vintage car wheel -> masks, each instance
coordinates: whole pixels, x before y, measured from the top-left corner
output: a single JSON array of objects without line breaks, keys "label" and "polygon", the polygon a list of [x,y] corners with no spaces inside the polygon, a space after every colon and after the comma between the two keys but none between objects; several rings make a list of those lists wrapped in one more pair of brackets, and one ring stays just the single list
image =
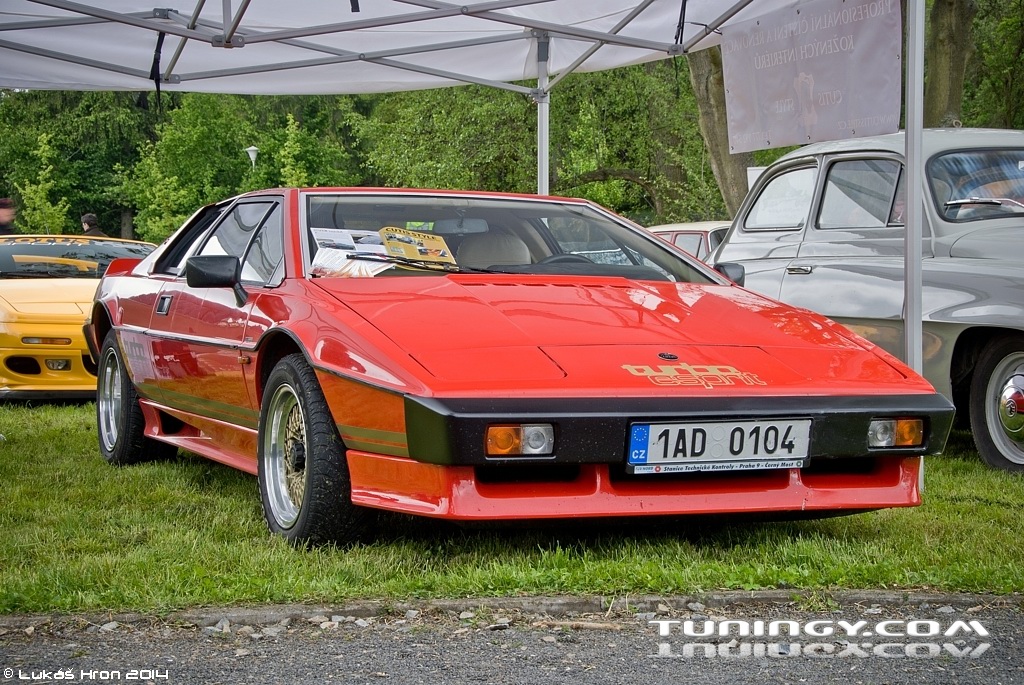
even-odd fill
[{"label": "vintage car wheel", "polygon": [[102,346],[97,374],[97,393],[96,404],[98,436],[100,450],[105,460],[113,465],[127,465],[150,459],[169,458],[177,452],[174,446],[146,438],[144,434],[145,422],[139,403],[138,395],[125,367],[120,348],[114,331],[110,331],[105,338]]},{"label": "vintage car wheel", "polygon": [[979,356],[971,386],[970,399],[970,417],[975,443],[983,460],[991,466],[1011,471],[1024,471],[1024,336],[1014,335],[999,338],[989,343]]},{"label": "vintage car wheel", "polygon": [[301,354],[292,354],[280,360],[271,373],[264,392],[259,425],[258,476],[264,515],[271,530],[297,545],[315,545],[329,542],[346,543],[357,541],[367,530],[371,511],[352,504],[348,470],[342,443],[315,375]]}]

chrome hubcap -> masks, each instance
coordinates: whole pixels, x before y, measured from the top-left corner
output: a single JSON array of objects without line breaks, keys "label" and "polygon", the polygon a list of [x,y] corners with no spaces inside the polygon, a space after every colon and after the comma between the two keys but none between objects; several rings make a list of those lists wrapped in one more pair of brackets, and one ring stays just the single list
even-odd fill
[{"label": "chrome hubcap", "polygon": [[995,368],[989,382],[988,400],[986,406],[986,416],[992,439],[1006,458],[1013,463],[1024,464],[1024,353],[1014,353],[1004,358]]},{"label": "chrome hubcap", "polygon": [[1005,382],[1000,396],[998,412],[1004,432],[1010,439],[1019,444],[1024,444],[1024,375],[1016,374],[1011,377]]},{"label": "chrome hubcap", "polygon": [[112,349],[108,349],[104,355],[100,365],[97,399],[99,437],[106,452],[113,451],[118,437],[118,426],[117,422],[120,415],[122,398],[121,396],[120,365],[116,352]]},{"label": "chrome hubcap", "polygon": [[279,526],[287,529],[294,525],[303,504],[305,490],[307,445],[303,411],[294,389],[286,384],[277,388],[270,400],[265,433],[262,437],[263,442],[268,500],[272,515]]}]

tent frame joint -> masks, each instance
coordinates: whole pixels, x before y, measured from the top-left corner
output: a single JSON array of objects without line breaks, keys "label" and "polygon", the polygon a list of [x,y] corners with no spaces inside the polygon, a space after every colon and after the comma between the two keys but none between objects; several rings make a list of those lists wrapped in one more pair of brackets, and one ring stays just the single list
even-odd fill
[{"label": "tent frame joint", "polygon": [[230,40],[226,40],[223,34],[212,37],[211,42],[212,46],[218,48],[240,48],[245,46],[245,37],[237,33],[230,38]]}]

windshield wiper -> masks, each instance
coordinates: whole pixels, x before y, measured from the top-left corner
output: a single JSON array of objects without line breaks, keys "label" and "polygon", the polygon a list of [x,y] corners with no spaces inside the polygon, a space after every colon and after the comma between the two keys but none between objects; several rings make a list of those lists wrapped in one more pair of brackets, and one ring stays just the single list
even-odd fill
[{"label": "windshield wiper", "polygon": [[382,254],[373,252],[368,253],[356,252],[347,254],[348,259],[355,259],[388,263],[396,263],[426,270],[441,271],[452,273],[511,273],[506,271],[460,266],[453,263],[416,259],[403,256]]},{"label": "windshield wiper", "polygon": [[1008,198],[970,197],[966,198],[951,200],[944,203],[944,207],[957,207],[967,205],[981,205],[1004,206],[1009,205],[1016,210],[1018,208],[1024,211],[1024,204],[1016,200]]}]

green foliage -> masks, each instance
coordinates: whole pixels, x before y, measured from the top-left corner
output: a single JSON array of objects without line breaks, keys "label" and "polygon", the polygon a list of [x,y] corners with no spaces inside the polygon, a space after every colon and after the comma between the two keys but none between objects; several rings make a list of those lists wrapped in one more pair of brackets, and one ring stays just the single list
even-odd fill
[{"label": "green foliage", "polygon": [[18,225],[27,233],[62,234],[68,226],[69,201],[62,197],[55,201],[50,200],[55,185],[53,160],[56,154],[50,142],[51,136],[42,132],[38,139],[38,146],[34,152],[34,156],[37,161],[38,170],[35,180],[16,185],[21,196],[22,204]]},{"label": "green foliage", "polygon": [[[150,106],[150,97],[146,93],[54,91],[1,91],[0,96],[0,196],[13,193],[17,184],[34,183],[39,171],[34,153],[40,133],[48,133],[54,153],[53,192],[55,196],[68,198],[69,211],[60,224],[77,228],[80,215],[87,212],[97,213],[101,226],[117,226],[127,206],[117,194],[117,167],[130,167],[136,163],[139,145],[154,136],[157,113]],[[167,106],[173,105],[175,98],[164,95]]]},{"label": "green foliage", "polygon": [[299,136],[299,126],[290,112],[287,116],[287,125],[285,131],[285,140],[279,151],[278,158],[283,185],[288,186],[305,186],[309,184],[307,172],[299,158],[302,146]]},{"label": "green foliage", "polygon": [[371,116],[362,119],[358,132],[367,145],[367,165],[384,185],[404,187],[444,188],[465,188],[517,192],[530,192],[536,189],[535,106],[524,96],[513,92],[477,86],[388,94],[380,99]]},{"label": "green foliage", "polygon": [[974,24],[974,34],[976,41],[975,57],[970,64],[965,86],[964,124],[970,126],[989,126],[1003,128],[1024,129],[1024,72],[1021,68],[1024,63],[1024,0],[983,0],[978,3],[978,10]]}]

